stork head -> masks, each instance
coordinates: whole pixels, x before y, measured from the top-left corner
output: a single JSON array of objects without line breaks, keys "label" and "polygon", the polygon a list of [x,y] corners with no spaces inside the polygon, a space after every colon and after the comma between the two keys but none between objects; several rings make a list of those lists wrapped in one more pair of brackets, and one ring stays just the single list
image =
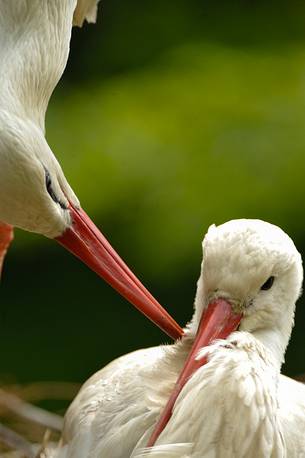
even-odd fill
[{"label": "stork head", "polygon": [[86,214],[80,207],[79,202],[68,183],[57,161],[49,147],[42,132],[35,123],[0,111],[0,221],[4,222],[28,231],[35,232],[56,240],[85,263],[149,318],[175,339],[181,336],[182,330],[132,273]]},{"label": "stork head", "polygon": [[289,236],[276,226],[260,220],[250,220],[243,219],[230,221],[217,227],[214,225],[210,227],[203,241],[203,258],[195,302],[195,312],[191,327],[196,332],[203,312],[211,301],[219,299],[224,299],[231,305],[233,312],[241,315],[239,329],[244,331],[253,332],[264,340],[264,336],[274,334],[272,340],[275,352],[283,355],[288,342],[293,324],[295,303],[301,292],[303,273],[301,257]]},{"label": "stork head", "polygon": [[71,217],[68,210],[68,200],[78,205],[77,198],[68,184],[56,159],[49,147],[41,130],[31,121],[0,112],[0,190],[1,194],[0,207],[0,220],[28,231],[39,233],[51,238],[55,238],[64,232],[71,223]]}]

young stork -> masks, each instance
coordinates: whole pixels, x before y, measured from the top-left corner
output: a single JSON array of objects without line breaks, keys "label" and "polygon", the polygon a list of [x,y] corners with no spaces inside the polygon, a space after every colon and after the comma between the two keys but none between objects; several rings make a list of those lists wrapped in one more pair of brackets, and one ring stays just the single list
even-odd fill
[{"label": "young stork", "polygon": [[195,312],[182,340],[172,345],[140,350],[115,360],[87,381],[67,412],[62,440],[58,449],[49,452],[52,458],[138,458],[142,457],[183,458],[299,458],[305,455],[305,386],[281,374],[281,368],[294,321],[295,303],[300,294],[303,274],[301,257],[290,238],[278,227],[259,220],[234,220],[219,226],[211,226],[203,241],[203,258],[195,301]]},{"label": "young stork", "polygon": [[13,226],[54,238],[88,265],[173,338],[181,337],[182,331],[177,324],[162,308],[127,267],[81,208],[78,200],[67,181],[45,138],[45,115],[49,99],[64,70],[68,56],[72,24],[81,25],[85,19],[95,21],[98,0],[0,0],[0,213],[0,274],[4,257],[13,235]]}]

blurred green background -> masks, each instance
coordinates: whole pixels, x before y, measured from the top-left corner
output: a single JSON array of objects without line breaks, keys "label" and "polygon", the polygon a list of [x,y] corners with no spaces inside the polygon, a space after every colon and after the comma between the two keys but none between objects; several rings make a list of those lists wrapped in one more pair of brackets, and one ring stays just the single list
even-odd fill
[{"label": "blurred green background", "polygon": [[[305,257],[305,6],[303,2],[246,1],[242,2],[179,0],[145,2],[138,0],[104,0],[99,10],[98,23],[73,30],[70,57],[66,71],[50,103],[47,118],[47,138],[84,207],[126,261],[154,294],[182,324],[190,319],[201,257],[201,240],[209,225],[240,217],[261,218],[279,225],[291,235]],[[14,243],[8,255],[1,285],[0,336],[2,382],[26,382],[36,380],[82,381],[114,357],[135,349],[168,341],[166,337],[83,265],[53,242],[38,236],[16,231]],[[305,372],[304,343],[305,304],[302,299],[298,304],[295,327],[284,370],[291,375]]]}]

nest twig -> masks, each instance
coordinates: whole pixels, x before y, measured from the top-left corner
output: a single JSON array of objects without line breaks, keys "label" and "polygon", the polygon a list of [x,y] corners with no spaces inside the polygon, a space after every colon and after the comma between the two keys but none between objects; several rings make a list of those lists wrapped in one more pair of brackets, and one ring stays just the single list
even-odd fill
[{"label": "nest twig", "polygon": [[31,403],[49,400],[61,400],[70,401],[75,395],[79,388],[77,384],[44,382],[21,386],[11,386],[0,389],[0,458],[41,458],[45,456],[45,451],[53,441],[53,445],[58,441],[63,425],[63,417],[55,413],[46,410]]},{"label": "nest twig", "polygon": [[25,439],[14,431],[4,425],[0,424],[0,441],[8,448],[19,452],[20,456],[24,458],[36,458],[36,454],[33,448],[32,444]]},{"label": "nest twig", "polygon": [[22,400],[16,396],[12,394],[7,393],[0,389],[0,405],[12,413],[23,419],[39,424],[45,428],[60,432],[62,431],[63,423],[63,418],[56,414],[47,411],[43,409],[32,404],[26,402]]}]

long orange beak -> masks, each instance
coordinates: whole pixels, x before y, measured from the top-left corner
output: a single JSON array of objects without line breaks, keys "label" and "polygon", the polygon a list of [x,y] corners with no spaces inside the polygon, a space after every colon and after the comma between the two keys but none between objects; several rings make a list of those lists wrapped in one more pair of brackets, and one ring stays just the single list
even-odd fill
[{"label": "long orange beak", "polygon": [[148,291],[131,271],[115,251],[106,239],[82,209],[76,208],[70,203],[70,211],[72,219],[72,225],[60,236],[56,238],[58,242],[80,259],[89,267],[107,282],[140,311],[167,334],[174,339],[180,338],[183,333],[182,329]]},{"label": "long orange beak", "polygon": [[182,389],[193,373],[207,362],[207,359],[199,360],[195,358],[201,348],[206,346],[216,339],[226,339],[232,332],[236,330],[243,315],[234,313],[229,302],[223,299],[216,299],[210,303],[202,315],[195,340],[189,355],[177,381],[175,387],[169,400],[159,419],[146,447],[152,447],[156,442],[161,433],[164,429],[171,417],[174,405]]}]

